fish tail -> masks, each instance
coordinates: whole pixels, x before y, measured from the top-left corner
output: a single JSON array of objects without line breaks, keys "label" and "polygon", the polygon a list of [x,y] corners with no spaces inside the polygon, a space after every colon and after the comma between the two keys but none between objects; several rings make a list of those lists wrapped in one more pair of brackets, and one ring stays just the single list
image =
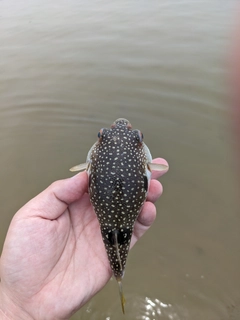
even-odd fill
[{"label": "fish tail", "polygon": [[117,279],[118,284],[119,288],[120,299],[121,301],[122,311],[124,315],[125,313],[125,307],[124,309],[125,303],[125,298],[123,294],[122,283],[122,279]]},{"label": "fish tail", "polygon": [[118,235],[118,231],[116,230],[114,233],[114,244],[116,251],[117,257],[119,264],[120,270],[122,275],[117,277],[116,279],[118,283],[119,289],[120,298],[121,302],[122,310],[123,314],[125,314],[125,307],[124,309],[125,303],[125,298],[123,294],[122,284],[122,280],[123,274],[124,272],[120,255],[119,249],[119,245],[117,235]]}]

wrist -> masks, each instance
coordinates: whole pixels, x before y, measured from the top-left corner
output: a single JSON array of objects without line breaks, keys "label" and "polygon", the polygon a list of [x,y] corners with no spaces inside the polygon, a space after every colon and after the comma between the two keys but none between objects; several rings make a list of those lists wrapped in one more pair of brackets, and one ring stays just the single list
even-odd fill
[{"label": "wrist", "polygon": [[16,305],[3,291],[0,284],[0,320],[33,320],[33,319],[28,313],[24,311],[24,309]]}]

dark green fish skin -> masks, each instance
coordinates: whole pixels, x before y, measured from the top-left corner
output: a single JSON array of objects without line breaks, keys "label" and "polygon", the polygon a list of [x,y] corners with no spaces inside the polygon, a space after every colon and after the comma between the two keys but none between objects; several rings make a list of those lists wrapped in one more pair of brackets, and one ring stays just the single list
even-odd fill
[{"label": "dark green fish skin", "polygon": [[110,129],[101,129],[98,135],[98,140],[89,151],[88,158],[89,167],[88,171],[89,177],[89,191],[90,199],[100,224],[101,233],[112,271],[117,280],[121,280],[123,277],[133,231],[134,224],[147,197],[148,187],[151,174],[146,164],[151,161],[151,156],[147,147],[143,142],[143,136],[139,130],[132,130],[131,125],[128,120],[122,118],[115,121]]}]

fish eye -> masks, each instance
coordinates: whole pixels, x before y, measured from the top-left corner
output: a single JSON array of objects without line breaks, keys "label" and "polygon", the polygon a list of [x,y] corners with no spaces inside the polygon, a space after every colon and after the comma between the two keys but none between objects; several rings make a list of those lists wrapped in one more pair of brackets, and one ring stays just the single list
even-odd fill
[{"label": "fish eye", "polygon": [[135,130],[136,134],[137,132],[136,138],[138,142],[142,143],[143,139],[143,135],[141,131],[139,130]]},{"label": "fish eye", "polygon": [[97,139],[102,139],[103,135],[104,128],[102,128],[98,133],[97,137],[99,138]]}]

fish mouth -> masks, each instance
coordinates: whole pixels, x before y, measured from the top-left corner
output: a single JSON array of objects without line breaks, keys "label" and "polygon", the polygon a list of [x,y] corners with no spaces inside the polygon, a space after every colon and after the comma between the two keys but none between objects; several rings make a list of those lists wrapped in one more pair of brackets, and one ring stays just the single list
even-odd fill
[{"label": "fish mouth", "polygon": [[124,118],[117,118],[119,119],[115,120],[111,126],[111,128],[115,128],[117,126],[123,126],[129,128],[127,129],[131,129],[132,127],[131,123],[126,119]]}]

